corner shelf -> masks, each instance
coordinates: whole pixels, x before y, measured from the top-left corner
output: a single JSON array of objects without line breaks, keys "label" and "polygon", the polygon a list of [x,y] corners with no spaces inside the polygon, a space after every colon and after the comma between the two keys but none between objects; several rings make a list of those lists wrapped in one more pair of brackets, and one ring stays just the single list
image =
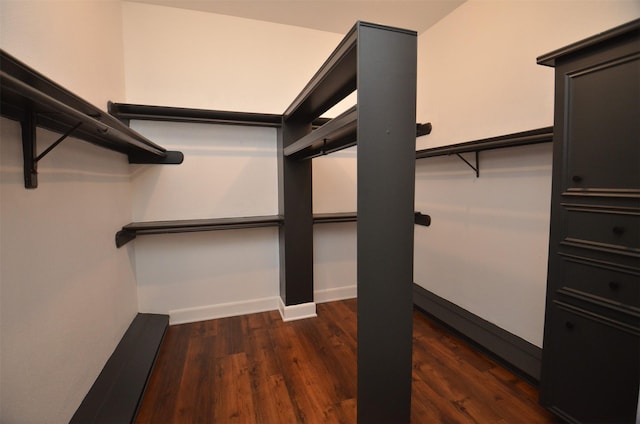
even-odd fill
[{"label": "corner shelf", "polygon": [[[283,115],[277,114],[216,110],[161,106],[108,102],[108,112],[128,126],[130,120],[142,120],[176,122],[235,125],[281,128]],[[318,118],[312,122],[314,127],[320,127],[330,120],[329,118]]]},{"label": "corner shelf", "polygon": [[[139,235],[165,234],[243,229],[282,226],[284,221],[281,215],[269,215],[267,216],[259,216],[204,219],[134,222],[123,226],[121,230],[117,232],[115,238],[116,246],[119,248],[131,241]],[[357,222],[357,212],[341,212],[339,213],[322,213],[313,215],[313,224],[352,222]],[[429,226],[431,221],[430,216],[415,211],[414,221],[416,225]]]},{"label": "corner shelf", "polygon": [[[158,106],[118,103],[109,102],[108,107],[109,113],[128,125],[130,120],[144,120],[195,123],[237,125],[281,128],[284,115],[246,112],[242,112]],[[297,159],[307,159],[328,154],[357,144],[357,106],[353,106],[335,118],[317,118],[313,120],[312,127],[313,131],[285,149],[285,155],[293,156]],[[416,137],[430,134],[432,127],[431,123],[416,123]]]},{"label": "corner shelf", "polygon": [[[1,116],[21,122],[24,162],[25,188],[37,188],[37,163],[70,135],[77,138],[104,148],[128,155],[130,163],[178,164],[184,160],[181,152],[170,152],[134,131],[115,118],[72,93],[2,50],[0,50],[0,80]],[[41,127],[63,135],[40,154],[36,155],[36,127]]]},{"label": "corner shelf", "polygon": [[[425,149],[416,151],[416,159],[420,159],[432,157],[450,155],[455,154],[476,172],[476,177],[479,177],[479,152],[481,151],[535,144],[544,143],[553,141],[553,127],[545,127],[537,129],[500,136],[477,140],[453,145]],[[460,153],[467,153],[470,152],[475,152],[475,166],[462,157]]]}]

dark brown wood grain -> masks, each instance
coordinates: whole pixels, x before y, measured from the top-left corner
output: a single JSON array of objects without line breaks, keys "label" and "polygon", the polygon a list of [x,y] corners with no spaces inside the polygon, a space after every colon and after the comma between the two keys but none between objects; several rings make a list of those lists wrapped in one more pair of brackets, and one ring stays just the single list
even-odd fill
[{"label": "dark brown wood grain", "polygon": [[[141,423],[356,423],[357,379],[357,337],[356,333],[357,305],[356,299],[337,302],[318,304],[318,318],[283,323],[276,311],[174,326],[170,327],[164,342],[137,419]],[[413,423],[551,423],[557,420],[538,405],[536,389],[430,321],[419,312],[414,312],[414,329],[412,404],[411,418]]]}]

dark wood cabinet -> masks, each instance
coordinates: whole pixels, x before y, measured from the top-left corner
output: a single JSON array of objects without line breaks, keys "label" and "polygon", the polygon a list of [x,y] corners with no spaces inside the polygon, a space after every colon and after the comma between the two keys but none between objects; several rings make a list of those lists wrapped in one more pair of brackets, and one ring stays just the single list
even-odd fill
[{"label": "dark wood cabinet", "polygon": [[640,380],[640,19],[537,58],[538,63],[555,67],[554,155],[547,296],[540,396],[541,403],[569,422],[636,423]]}]

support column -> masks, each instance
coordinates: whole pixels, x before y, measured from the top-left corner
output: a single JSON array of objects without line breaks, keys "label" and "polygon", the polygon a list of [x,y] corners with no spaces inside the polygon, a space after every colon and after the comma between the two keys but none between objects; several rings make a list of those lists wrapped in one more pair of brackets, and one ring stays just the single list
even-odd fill
[{"label": "support column", "polygon": [[295,122],[284,122],[278,134],[278,172],[279,194],[279,214],[284,216],[284,222],[279,231],[280,277],[280,311],[284,321],[316,316],[313,294],[313,222],[312,199],[312,164],[311,160],[299,161],[283,156],[283,148],[311,131],[311,124],[299,124]]},{"label": "support column", "polygon": [[358,344],[358,394],[357,413],[359,423],[408,423],[410,419],[412,356],[412,301],[415,169],[417,36],[415,32],[399,30],[361,23],[358,30],[357,74],[358,104],[357,200]]}]

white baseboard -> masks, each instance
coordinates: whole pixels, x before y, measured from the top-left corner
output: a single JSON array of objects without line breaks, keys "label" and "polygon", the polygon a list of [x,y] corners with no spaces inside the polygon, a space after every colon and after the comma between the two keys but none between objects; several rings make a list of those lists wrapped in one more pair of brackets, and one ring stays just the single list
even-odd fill
[{"label": "white baseboard", "polygon": [[171,310],[169,311],[170,319],[170,325],[174,325],[227,317],[275,310],[279,309],[279,296],[265,298],[255,299],[245,301],[233,302],[203,306]]},{"label": "white baseboard", "polygon": [[314,291],[314,299],[315,303],[324,303],[334,301],[355,298],[357,297],[357,285],[335,288],[326,289]]},{"label": "white baseboard", "polygon": [[182,324],[261,312],[279,310],[283,321],[288,321],[316,317],[316,303],[323,303],[357,297],[357,285],[319,290],[314,292],[314,302],[305,303],[297,305],[285,306],[279,296],[242,301],[170,310],[170,325]]},{"label": "white baseboard", "polygon": [[316,306],[315,302],[311,302],[295,305],[285,306],[281,298],[278,298],[279,302],[279,309],[282,319],[284,322],[308,318],[316,317]]}]

